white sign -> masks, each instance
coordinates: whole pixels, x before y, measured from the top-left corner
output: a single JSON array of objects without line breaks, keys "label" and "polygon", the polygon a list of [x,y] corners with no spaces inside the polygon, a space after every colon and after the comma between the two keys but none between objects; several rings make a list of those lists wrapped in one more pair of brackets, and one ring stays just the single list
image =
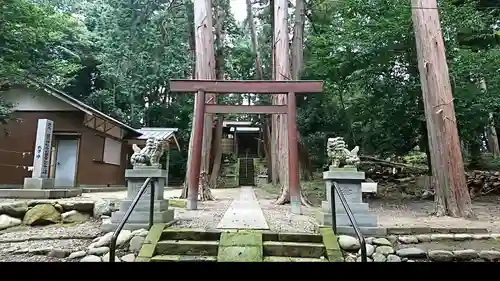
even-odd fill
[{"label": "white sign", "polygon": [[34,155],[33,169],[32,178],[48,178],[51,152],[51,146],[53,131],[53,121],[46,119],[39,119],[38,123]]}]

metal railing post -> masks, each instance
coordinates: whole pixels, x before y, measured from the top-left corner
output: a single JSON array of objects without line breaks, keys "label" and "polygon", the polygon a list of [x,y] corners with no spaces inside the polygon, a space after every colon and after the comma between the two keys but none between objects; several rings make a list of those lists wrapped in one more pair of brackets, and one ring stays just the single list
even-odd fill
[{"label": "metal railing post", "polygon": [[[150,181],[152,186],[154,190],[154,183],[152,182],[152,178],[147,178],[134,198],[130,206],[126,212],[125,212],[124,216],[113,233],[110,243],[109,262],[115,262],[116,252],[116,245],[117,239],[119,235],[133,211],[136,206],[140,200],[145,191],[148,187]],[[150,225],[151,223],[152,219],[151,217],[154,211],[150,211]],[[154,191],[152,191],[152,199],[154,195]],[[155,204],[153,200],[153,202],[150,206]]]},{"label": "metal railing post", "polygon": [[336,213],[334,209],[335,207],[335,193],[338,194],[338,197],[343,206],[345,210],[349,220],[360,243],[361,249],[361,262],[367,262],[367,258],[366,243],[365,239],[359,227],[343,193],[340,189],[335,181],[332,181],[331,189],[332,211],[332,226],[336,235]]},{"label": "metal railing post", "polygon": [[150,186],[151,189],[150,194],[150,204],[149,223],[149,228],[150,230],[153,225],[154,217],[154,210],[155,192],[155,182],[153,181],[151,181]]}]

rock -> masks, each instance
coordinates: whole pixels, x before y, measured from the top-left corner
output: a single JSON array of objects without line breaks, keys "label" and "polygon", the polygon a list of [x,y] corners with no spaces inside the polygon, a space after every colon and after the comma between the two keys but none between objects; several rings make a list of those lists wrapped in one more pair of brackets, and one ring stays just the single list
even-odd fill
[{"label": "rock", "polygon": [[[108,232],[110,233],[106,233],[104,236],[100,237],[98,241],[94,243],[92,243],[93,247],[97,247],[108,246],[110,243],[113,233],[114,232]],[[90,244],[89,247],[90,249]]]},{"label": "rock", "polygon": [[62,212],[64,211],[62,206],[57,202],[56,201],[53,205],[52,203],[53,207],[60,213],[64,213]]},{"label": "rock", "polygon": [[389,254],[387,257],[387,262],[400,262],[403,260],[398,256],[393,254]]},{"label": "rock", "polygon": [[386,260],[386,259],[385,255],[378,253],[374,253],[372,257],[374,262],[385,262]]},{"label": "rock", "polygon": [[452,261],[454,257],[452,252],[444,250],[432,250],[428,252],[428,257],[431,261],[440,262],[448,262]]},{"label": "rock", "polygon": [[408,260],[408,258],[401,258],[402,262],[407,262]]},{"label": "rock", "polygon": [[8,216],[10,215],[3,214],[1,215],[0,216],[0,230],[1,230],[15,226],[19,225],[22,223],[20,219],[15,218]]},{"label": "rock", "polygon": [[346,251],[356,251],[361,248],[360,247],[359,241],[355,238],[351,236],[345,235],[341,235],[338,237],[338,241],[341,248]]},{"label": "rock", "polygon": [[491,235],[486,233],[484,234],[472,234],[472,238],[476,240],[486,240],[491,238]]},{"label": "rock", "polygon": [[459,250],[453,251],[454,258],[460,261],[465,261],[475,259],[479,257],[479,256],[476,250],[472,249],[467,249],[463,250]]},{"label": "rock", "polygon": [[463,241],[472,239],[472,235],[471,234],[463,233],[461,234],[454,234],[453,238],[454,238],[455,241]]},{"label": "rock", "polygon": [[417,244],[419,241],[417,237],[415,236],[401,236],[399,237],[398,238],[399,242],[400,242],[404,244]]},{"label": "rock", "polygon": [[64,258],[69,254],[69,251],[62,249],[54,248],[56,249],[53,249],[47,254],[49,257]]},{"label": "rock", "polygon": [[99,257],[94,255],[90,255],[86,256],[79,261],[81,262],[100,262],[103,260]]},{"label": "rock", "polygon": [[413,247],[411,248],[405,248],[397,250],[396,253],[399,256],[403,258],[403,257],[412,258],[425,258],[427,254],[426,253],[424,250],[417,248]]},{"label": "rock", "polygon": [[[398,240],[398,237],[394,235],[390,235],[386,237],[388,238],[387,239],[391,244],[392,245],[396,244]],[[389,244],[388,246],[390,246]]]},{"label": "rock", "polygon": [[[139,252],[145,239],[145,237],[139,236],[135,236],[131,238],[129,245],[129,251],[132,252]],[[368,250],[368,247],[367,248]],[[373,254],[373,251],[372,252]]]},{"label": "rock", "polygon": [[76,210],[72,210],[61,214],[62,220],[65,223],[79,223],[88,220],[89,216],[81,213]]},{"label": "rock", "polygon": [[124,262],[134,262],[135,260],[135,255],[133,254],[128,254],[126,255],[121,257],[121,260]]},{"label": "rock", "polygon": [[[357,257],[356,260],[356,262],[362,262],[362,258],[361,257]],[[367,257],[367,262],[373,262],[373,260],[371,258]]]},{"label": "rock", "polygon": [[500,251],[490,250],[484,250],[479,252],[479,257],[487,261],[496,261],[500,260]]},{"label": "rock", "polygon": [[40,204],[42,205],[37,205],[28,210],[24,216],[23,223],[27,225],[44,225],[52,223],[57,223],[61,221],[61,215],[58,211],[53,205],[47,204]]},{"label": "rock", "polygon": [[106,199],[100,199],[94,202],[93,211],[93,216],[97,218],[101,217],[102,215],[111,216],[111,213],[118,210],[118,209],[115,203],[110,200]]},{"label": "rock", "polygon": [[348,256],[345,258],[345,262],[356,262],[356,257],[352,256]]},{"label": "rock", "polygon": [[144,229],[140,229],[132,231],[132,235],[135,236],[139,236],[146,237],[148,233],[148,230]]},{"label": "rock", "polygon": [[373,240],[373,244],[375,245],[382,246],[392,246],[392,244],[388,239],[384,238],[376,238]]},{"label": "rock", "polygon": [[95,238],[92,240],[92,243],[95,243],[100,240],[101,236],[99,236]]},{"label": "rock", "polygon": [[92,214],[94,206],[94,202],[92,201],[64,201],[59,203],[62,207],[64,212],[73,211],[73,210],[77,211],[81,213],[90,214]]},{"label": "rock", "polygon": [[389,254],[393,254],[394,253],[394,249],[390,246],[381,246],[377,247],[375,251],[376,251],[376,253],[382,254],[386,256]]},{"label": "rock", "polygon": [[431,241],[437,241],[448,240],[452,240],[453,238],[453,234],[431,234],[430,237]]},{"label": "rock", "polygon": [[123,245],[129,241],[133,236],[131,231],[129,230],[122,230],[118,236],[117,239],[116,245],[119,246]]},{"label": "rock", "polygon": [[24,201],[16,201],[12,202],[8,202],[0,203],[0,215],[5,214],[11,217],[18,218],[22,218],[27,211],[28,209],[28,204]]},{"label": "rock", "polygon": [[408,260],[405,262],[416,262],[413,260]]},{"label": "rock", "polygon": [[68,257],[68,259],[74,259],[86,256],[86,251],[82,251],[84,250],[80,251],[79,251],[71,253]]},{"label": "rock", "polygon": [[417,237],[417,238],[420,243],[426,242],[430,242],[431,240],[431,239],[430,235],[426,234],[420,234],[415,236]]},{"label": "rock", "polygon": [[42,247],[38,248],[30,248],[28,251],[29,254],[36,255],[46,255],[54,248],[48,247]]},{"label": "rock", "polygon": [[[109,258],[109,253],[105,254],[102,258],[102,261],[105,262],[109,262],[110,256]],[[121,262],[121,261],[119,257],[115,255],[115,262]]]},{"label": "rock", "polygon": [[366,245],[367,244],[372,244],[374,237],[367,237],[369,238],[365,238]]},{"label": "rock", "polygon": [[110,251],[109,247],[98,247],[96,248],[90,248],[88,251],[89,255],[95,255],[99,256],[108,253]]}]

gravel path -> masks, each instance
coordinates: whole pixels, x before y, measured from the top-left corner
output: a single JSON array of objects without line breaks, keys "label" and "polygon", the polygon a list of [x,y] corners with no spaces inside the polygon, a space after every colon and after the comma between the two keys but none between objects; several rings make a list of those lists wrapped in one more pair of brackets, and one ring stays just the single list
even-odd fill
[{"label": "gravel path", "polygon": [[[100,232],[99,227],[101,222],[96,220],[92,220],[80,224],[68,225],[52,225],[40,227],[15,227],[0,232],[0,262],[57,262],[66,261],[66,259],[50,257],[45,254],[36,254],[36,252],[46,252],[50,249],[60,249],[67,250],[72,252],[82,250],[90,245],[94,237],[97,237]],[[84,238],[82,239],[68,239],[74,237]],[[21,242],[8,242],[10,241],[23,241]],[[31,240],[33,239],[44,239],[42,240]]]},{"label": "gravel path", "polygon": [[428,215],[434,210],[434,202],[429,200],[407,201],[370,200],[370,208],[374,213],[378,215],[379,221],[379,225],[386,227],[430,227],[479,228],[485,228],[494,233],[500,233],[500,196],[487,196],[473,201],[473,209],[478,219],[469,220],[460,218],[444,217],[437,217]]},{"label": "gravel path", "polygon": [[179,221],[172,227],[199,228],[209,230],[215,229],[234,198],[239,194],[240,190],[239,188],[233,188],[229,189],[213,189],[212,193],[216,199],[215,201],[198,202],[198,210],[192,211],[177,208],[175,211],[175,218]]},{"label": "gravel path", "polygon": [[317,223],[315,222],[314,213],[315,208],[302,207],[302,215],[291,214],[290,205],[277,205],[274,203],[276,199],[276,195],[271,194],[260,188],[254,188],[258,200],[271,231],[276,232],[303,233],[314,233],[316,228]]}]

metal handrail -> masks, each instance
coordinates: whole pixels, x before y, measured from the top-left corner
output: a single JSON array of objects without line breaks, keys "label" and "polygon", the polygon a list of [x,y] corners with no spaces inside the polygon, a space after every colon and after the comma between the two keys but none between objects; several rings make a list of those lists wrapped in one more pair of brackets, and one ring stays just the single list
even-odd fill
[{"label": "metal handrail", "polygon": [[331,199],[332,221],[332,228],[335,234],[337,234],[336,218],[335,197],[335,192],[339,195],[338,197],[343,206],[345,210],[349,220],[360,243],[361,249],[361,262],[367,262],[367,258],[366,243],[365,239],[358,225],[343,193],[340,189],[335,181],[332,181],[331,188],[331,193],[332,197]]},{"label": "metal handrail", "polygon": [[154,206],[155,186],[154,182],[150,176],[145,181],[136,195],[127,211],[122,219],[118,225],[112,236],[110,243],[109,262],[115,262],[116,250],[116,245],[117,239],[119,235],[136,206],[140,200],[140,199],[150,184],[151,189],[150,198],[150,203],[149,226],[150,230],[153,224]]}]

